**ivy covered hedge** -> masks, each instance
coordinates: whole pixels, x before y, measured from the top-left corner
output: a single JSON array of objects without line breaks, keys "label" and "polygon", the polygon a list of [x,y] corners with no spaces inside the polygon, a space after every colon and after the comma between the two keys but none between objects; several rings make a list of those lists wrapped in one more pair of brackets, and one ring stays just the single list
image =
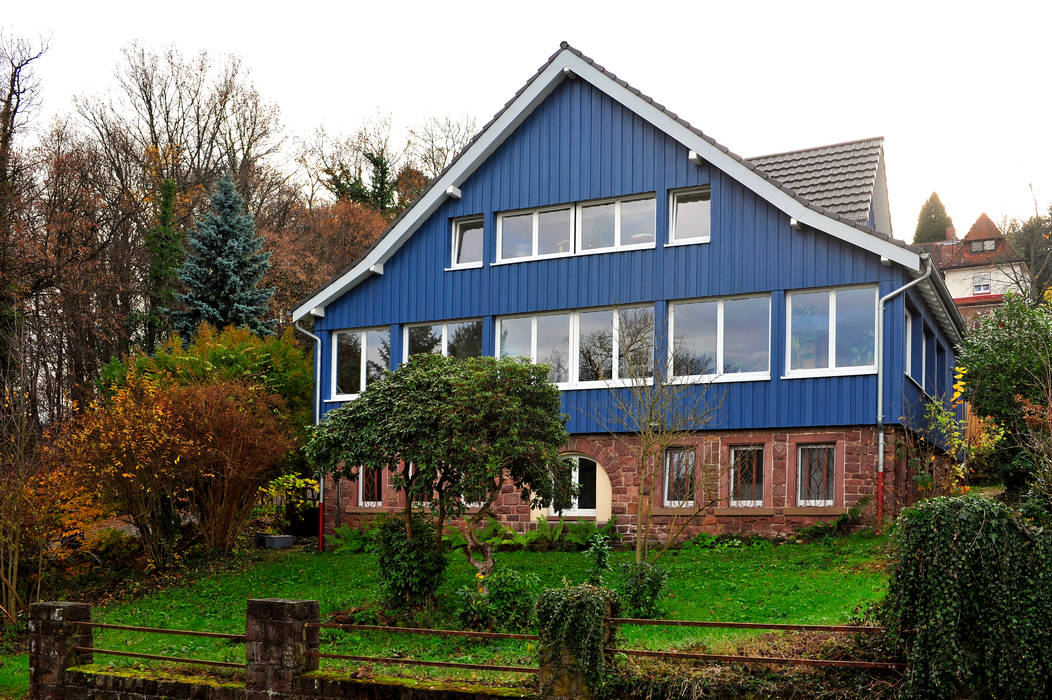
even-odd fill
[{"label": "ivy covered hedge", "polygon": [[984,697],[1049,697],[1052,686],[1052,533],[1027,527],[1023,520],[1001,503],[979,497],[931,499],[905,511],[900,519],[896,539],[898,563],[894,569],[883,613],[892,638],[910,661],[902,696],[910,698],[950,698],[972,693]]}]

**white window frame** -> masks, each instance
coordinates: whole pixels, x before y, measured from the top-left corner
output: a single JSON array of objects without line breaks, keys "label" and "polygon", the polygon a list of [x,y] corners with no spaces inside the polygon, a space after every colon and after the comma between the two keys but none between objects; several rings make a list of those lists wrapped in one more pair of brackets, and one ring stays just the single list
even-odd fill
[{"label": "white window frame", "polygon": [[[766,446],[762,444],[753,444],[751,445],[734,445],[729,448],[729,467],[730,481],[728,485],[728,503],[731,508],[741,508],[764,507],[763,497],[766,490]],[[735,453],[740,450],[756,450],[760,450],[761,500],[734,500],[734,493],[736,464]]]},{"label": "white window frame", "polygon": [[904,309],[905,331],[905,374],[913,379],[912,368],[912,316],[908,309]]},{"label": "white window frame", "polygon": [[368,508],[379,508],[383,506],[383,493],[384,487],[383,470],[380,470],[380,501],[364,501],[364,479],[367,467],[361,466],[358,482],[358,503],[359,507]]},{"label": "white window frame", "polygon": [[[717,327],[715,372],[701,375],[673,375],[667,379],[671,383],[695,383],[753,381],[770,380],[770,372],[772,348],[772,294],[746,295],[718,298],[705,298],[674,301],[669,304],[668,332],[667,365],[670,373],[675,371],[673,362],[675,347],[675,310],[678,305],[702,302],[717,302]],[[724,302],[742,299],[765,298],[768,302],[768,316],[767,371],[728,373],[723,372],[724,360]]]},{"label": "white window frame", "polygon": [[409,355],[409,331],[411,327],[432,326],[441,326],[441,356],[448,356],[448,326],[469,323],[482,322],[482,318],[469,318],[446,321],[414,323],[404,324],[402,330],[402,362],[408,361]]},{"label": "white window frame", "polygon": [[996,239],[988,239],[983,241],[983,252],[989,252],[995,250],[996,246]]},{"label": "white window frame", "polygon": [[579,484],[579,460],[583,458],[594,462],[596,466],[595,474],[596,508],[586,509],[578,508],[578,495],[574,494],[572,505],[561,511],[555,511],[554,503],[549,509],[550,515],[561,516],[596,516],[598,508],[598,490],[600,466],[598,461],[585,455],[565,455],[564,458],[573,462],[572,477],[572,482],[575,486]]},{"label": "white window frame", "polygon": [[[622,196],[568,203],[528,209],[511,210],[497,213],[497,237],[495,265],[511,264],[529,261],[624,251],[652,249],[656,248],[658,235],[657,228],[657,199],[655,191]],[[614,246],[584,250],[581,245],[581,212],[583,208],[614,203]],[[648,243],[629,244],[621,242],[621,205],[625,202],[653,200],[655,213],[654,228],[654,240]],[[538,254],[539,236],[539,215],[546,212],[566,210],[570,209],[570,251],[557,253]],[[532,214],[532,255],[504,259],[502,246],[503,220],[505,216],[511,217]]]},{"label": "white window frame", "polygon": [[[706,243],[711,242],[712,210],[712,190],[710,185],[704,185],[673,190],[669,191],[669,228],[666,246],[688,245]],[[677,215],[676,202],[679,196],[708,192],[709,196],[709,235],[679,239],[674,238],[677,224]]]},{"label": "white window frame", "polygon": [[[809,443],[809,444],[797,444],[796,502],[798,506],[809,507],[826,507],[833,506],[835,502],[837,457],[836,451],[837,443]],[[803,473],[803,466],[802,451],[808,448],[831,448],[833,452],[832,460],[833,478],[833,491],[830,492],[830,498],[821,500],[811,499],[804,499],[801,493],[801,477]]]},{"label": "white window frame", "polygon": [[[485,229],[483,216],[476,215],[454,219],[452,222],[452,255],[449,270],[471,269],[477,269],[483,267],[485,258]],[[460,241],[460,228],[467,224],[482,224],[482,229],[483,243],[480,260],[468,263],[457,263]]]},{"label": "white window frame", "polygon": [[[390,326],[381,326],[361,329],[343,329],[333,332],[331,336],[331,354],[330,401],[350,401],[356,399],[367,387],[367,375],[368,369],[367,356],[368,350],[366,342],[368,332],[377,332],[390,331]],[[352,394],[338,394],[337,389],[339,333],[357,333],[360,337],[360,382],[361,392]]]},{"label": "white window frame", "polygon": [[[531,318],[531,364],[537,364],[537,332],[538,318],[542,316],[561,315],[569,315],[568,381],[555,383],[560,390],[571,390],[620,387],[627,387],[637,384],[652,384],[653,376],[642,380],[619,377],[620,361],[619,342],[620,312],[638,309],[650,309],[655,316],[655,344],[657,333],[657,316],[652,305],[639,305],[604,307],[548,312],[536,314],[517,314],[498,317],[495,323],[494,357],[500,358],[500,342],[502,323],[506,320]],[[602,311],[612,311],[612,378],[608,380],[578,381],[580,342],[580,314]]]},{"label": "white window frame", "polygon": [[[972,293],[974,296],[983,295],[988,295],[992,293],[992,273],[989,271],[975,272],[972,277],[973,286]],[[986,280],[984,283],[979,280]]]},{"label": "white window frame", "polygon": [[[565,257],[574,254],[576,223],[576,206],[570,203],[534,209],[506,211],[497,215],[497,246],[496,263],[513,263],[526,261]],[[570,250],[565,252],[538,254],[539,240],[539,218],[541,214],[551,212],[565,210],[569,212],[569,230],[568,230]],[[504,217],[512,217],[523,216],[528,214],[532,215],[532,243],[530,255],[513,258],[503,258],[502,238]]]},{"label": "white window frame", "polygon": [[690,480],[693,485],[691,496],[694,496],[697,487],[696,480],[696,447],[679,446],[677,447],[670,447],[665,450],[665,461],[663,498],[663,502],[666,507],[677,508],[693,507],[695,504],[695,499],[677,501],[670,497],[669,487],[671,482],[670,476],[671,468],[671,457],[674,452],[688,453],[691,455],[694,469],[692,474]]},{"label": "white window frame", "polygon": [[[872,374],[877,373],[876,356],[880,349],[876,347],[876,337],[878,289],[877,285],[852,285],[824,288],[806,288],[787,292],[785,296],[786,332],[785,339],[785,372],[783,379],[836,376],[846,376]],[[870,288],[873,294],[873,314],[874,362],[869,365],[848,366],[840,367],[836,366],[836,303],[838,292],[864,288]],[[829,364],[827,367],[800,369],[792,369],[792,299],[794,295],[817,293],[825,292],[829,297],[828,320],[828,348],[827,352]]]}]

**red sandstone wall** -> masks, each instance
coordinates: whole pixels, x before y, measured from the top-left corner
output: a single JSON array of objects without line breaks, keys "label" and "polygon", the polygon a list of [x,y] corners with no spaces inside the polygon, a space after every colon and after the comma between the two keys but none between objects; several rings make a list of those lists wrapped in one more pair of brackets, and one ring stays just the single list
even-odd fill
[{"label": "red sandstone wall", "polygon": [[[727,431],[718,434],[699,432],[676,444],[683,446],[695,445],[699,484],[703,482],[702,474],[710,474],[718,481],[716,503],[692,519],[693,509],[663,508],[661,483],[656,484],[651,502],[653,517],[658,536],[664,539],[670,530],[676,532],[686,523],[680,537],[689,537],[703,531],[711,534],[732,533],[786,536],[815,522],[835,519],[866,496],[871,496],[865,510],[865,520],[875,521],[877,472],[876,468],[877,452],[876,431],[870,426],[848,428],[783,430]],[[611,483],[611,513],[616,516],[618,531],[631,538],[634,534],[640,483],[630,436],[619,440],[608,435],[578,435],[571,439],[565,452],[591,457],[606,471]],[[795,502],[796,446],[810,443],[837,444],[835,496],[833,507],[800,507]],[[729,450],[733,445],[765,445],[765,494],[763,507],[728,508]],[[399,494],[386,485],[382,508],[359,508],[357,483],[342,482],[337,506],[337,487],[331,479],[327,480],[325,506],[326,532],[331,533],[336,524],[358,525],[363,519],[379,513],[399,510],[402,500]],[[907,474],[896,464],[895,447],[900,429],[892,427],[886,430],[885,473],[885,518],[894,517],[902,507],[913,500],[913,488]],[[509,528],[522,532],[531,528],[530,510],[512,487],[506,487],[500,498],[499,517]]]}]

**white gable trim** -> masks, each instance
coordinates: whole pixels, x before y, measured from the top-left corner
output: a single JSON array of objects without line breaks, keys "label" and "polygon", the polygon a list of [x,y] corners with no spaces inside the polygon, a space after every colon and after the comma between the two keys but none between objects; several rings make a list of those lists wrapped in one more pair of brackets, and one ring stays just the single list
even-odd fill
[{"label": "white gable trim", "polygon": [[562,49],[548,65],[537,75],[479,137],[361,261],[304,302],[293,313],[293,321],[298,320],[315,308],[325,306],[365,279],[373,266],[386,262],[443,202],[450,187],[458,187],[571,72],[582,78],[649,122],[752,191],[798,221],[861,248],[900,264],[914,272],[920,272],[921,262],[918,254],[813,210],[796,199],[661,110],[618,83],[568,49]]}]

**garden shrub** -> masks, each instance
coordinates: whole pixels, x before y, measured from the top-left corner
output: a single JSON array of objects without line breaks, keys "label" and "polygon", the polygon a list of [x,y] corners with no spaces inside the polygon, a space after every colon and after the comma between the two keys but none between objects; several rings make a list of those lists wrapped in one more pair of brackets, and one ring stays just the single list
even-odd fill
[{"label": "garden shrub", "polygon": [[602,585],[602,574],[610,568],[611,547],[608,539],[605,535],[597,534],[592,537],[590,545],[584,554],[591,560],[592,566],[589,581],[592,585]]},{"label": "garden shrub", "polygon": [[354,554],[371,552],[376,549],[376,544],[379,534],[379,526],[355,528],[349,525],[343,525],[334,529],[333,534],[329,537],[334,552],[342,554]]},{"label": "garden shrub", "polygon": [[407,537],[406,522],[403,517],[388,518],[380,525],[376,542],[376,550],[380,580],[380,592],[384,603],[393,608],[420,607],[432,601],[443,576],[446,565],[445,557],[435,546],[436,536],[435,527],[429,518],[414,513],[410,519],[411,537]]},{"label": "garden shrub", "polygon": [[904,652],[910,664],[902,694],[909,698],[958,697],[971,694],[981,697],[1048,697],[1052,686],[1052,533],[1028,528],[1023,520],[1001,503],[979,497],[931,499],[905,511],[898,522],[895,543],[899,560],[892,574],[883,614],[892,641]]},{"label": "garden shrub", "polygon": [[560,662],[564,652],[570,654],[581,669],[590,688],[594,691],[599,690],[609,677],[613,664],[606,649],[615,646],[616,628],[608,622],[608,617],[616,617],[619,613],[618,595],[612,590],[587,584],[546,590],[537,602],[537,614],[543,655]]},{"label": "garden shrub", "polygon": [[489,576],[476,575],[477,583],[475,588],[464,586],[458,592],[457,619],[462,627],[479,630],[525,632],[530,629],[534,620],[536,603],[540,587],[539,580],[534,574],[523,574],[511,569],[498,568]]},{"label": "garden shrub", "polygon": [[623,608],[629,617],[644,618],[653,618],[658,616],[659,612],[658,602],[669,574],[663,567],[645,562],[631,562],[621,565],[622,583],[621,591]]}]

